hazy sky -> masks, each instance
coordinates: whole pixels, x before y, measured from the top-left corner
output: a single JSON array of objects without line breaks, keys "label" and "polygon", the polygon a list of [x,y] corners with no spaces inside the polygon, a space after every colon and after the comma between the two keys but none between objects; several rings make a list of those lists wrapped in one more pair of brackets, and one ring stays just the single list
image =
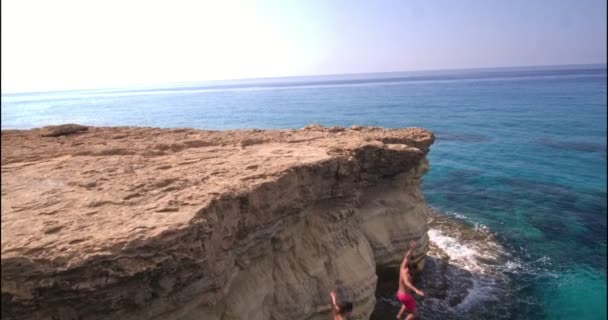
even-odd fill
[{"label": "hazy sky", "polygon": [[148,84],[259,77],[464,68],[591,63],[606,63],[606,0],[480,0],[360,1],[348,0],[218,1],[52,0],[2,0],[2,92],[107,87],[135,84]]}]

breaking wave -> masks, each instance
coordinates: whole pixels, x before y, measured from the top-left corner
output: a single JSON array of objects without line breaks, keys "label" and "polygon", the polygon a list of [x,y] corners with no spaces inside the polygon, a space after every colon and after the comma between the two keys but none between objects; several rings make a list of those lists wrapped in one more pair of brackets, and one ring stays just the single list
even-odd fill
[{"label": "breaking wave", "polygon": [[[426,258],[424,269],[414,277],[414,284],[426,293],[424,297],[415,297],[421,318],[430,319],[516,319],[521,305],[534,305],[535,301],[524,301],[518,297],[519,285],[514,284],[514,275],[529,274],[547,274],[551,261],[547,256],[534,261],[524,263],[504,248],[486,226],[470,222],[463,215],[453,212],[444,214],[429,208],[429,251]],[[379,275],[376,307],[370,319],[393,319],[401,304],[394,297],[397,287],[397,271],[387,271]]]}]

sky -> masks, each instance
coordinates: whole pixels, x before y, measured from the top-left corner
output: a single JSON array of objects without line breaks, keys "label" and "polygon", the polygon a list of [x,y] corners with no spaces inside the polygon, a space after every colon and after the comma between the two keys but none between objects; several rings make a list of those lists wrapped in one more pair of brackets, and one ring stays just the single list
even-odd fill
[{"label": "sky", "polygon": [[310,75],[519,66],[606,63],[606,0],[511,0],[507,1],[467,0],[425,0],[363,1],[351,0],[215,1],[63,0],[1,0],[1,60],[2,92],[44,91],[232,79]]}]

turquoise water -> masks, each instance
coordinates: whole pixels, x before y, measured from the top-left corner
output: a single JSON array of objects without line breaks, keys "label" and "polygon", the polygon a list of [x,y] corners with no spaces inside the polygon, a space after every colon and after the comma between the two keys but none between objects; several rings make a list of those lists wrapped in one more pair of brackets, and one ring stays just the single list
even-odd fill
[{"label": "turquoise water", "polygon": [[317,77],[180,85],[165,87],[2,95],[2,129],[27,128],[70,122],[91,125],[128,125],[214,129],[237,128],[299,128],[311,123],[347,126],[357,124],[391,127],[418,126],[433,130],[438,138],[429,155],[431,169],[423,181],[423,191],[429,205],[474,225],[482,225],[492,232],[512,257],[516,267],[508,269],[517,298],[514,314],[521,319],[606,319],[606,211],[606,66],[587,67],[456,71],[413,74],[400,73],[357,76]]}]

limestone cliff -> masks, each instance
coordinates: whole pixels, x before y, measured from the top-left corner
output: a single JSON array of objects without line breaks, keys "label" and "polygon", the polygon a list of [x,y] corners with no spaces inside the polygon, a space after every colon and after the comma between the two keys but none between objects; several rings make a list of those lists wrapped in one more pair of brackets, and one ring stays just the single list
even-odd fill
[{"label": "limestone cliff", "polygon": [[354,318],[367,319],[372,311],[377,280],[376,267],[398,263],[410,238],[418,241],[413,258],[421,268],[428,245],[426,216],[419,184],[428,167],[426,156],[434,139],[433,133],[419,128],[385,129],[374,127],[331,128],[310,126],[300,130],[253,130],[219,131],[118,127],[50,130],[2,131],[2,319],[326,319],[329,311],[328,291],[337,287],[355,304]]}]

